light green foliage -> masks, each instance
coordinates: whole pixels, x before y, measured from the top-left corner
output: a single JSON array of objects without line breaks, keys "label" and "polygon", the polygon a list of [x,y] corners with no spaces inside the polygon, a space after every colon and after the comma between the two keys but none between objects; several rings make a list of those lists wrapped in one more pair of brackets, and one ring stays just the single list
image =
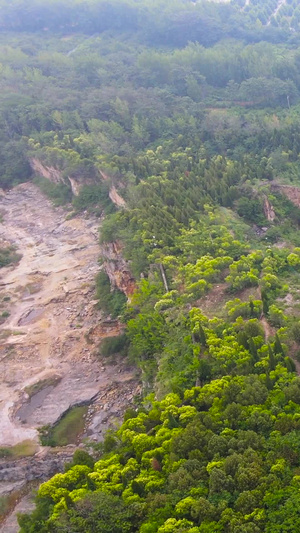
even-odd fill
[{"label": "light green foliage", "polygon": [[228,316],[233,320],[240,316],[244,318],[248,318],[259,317],[261,313],[262,305],[261,300],[256,300],[250,297],[248,302],[243,302],[238,298],[231,300],[227,301],[225,307],[228,313]]},{"label": "light green foliage", "polygon": [[[104,355],[128,350],[129,361],[141,369],[144,396],[154,391],[141,407],[128,414],[119,430],[106,436],[95,465],[88,457],[76,456],[66,472],[41,485],[34,514],[20,519],[22,533],[68,532],[107,533],[213,533],[259,533],[297,529],[299,450],[299,385],[291,355],[294,341],[299,342],[299,311],[294,300],[299,283],[300,209],[284,196],[280,183],[298,186],[300,167],[298,5],[288,0],[272,18],[278,2],[271,0],[260,2],[237,0],[228,3],[149,0],[41,1],[1,1],[0,72],[0,185],[6,189],[31,177],[30,161],[33,157],[61,176],[63,183],[38,182],[58,205],[72,201],[74,210],[107,215],[101,226],[101,242],[119,241],[137,286],[129,302],[121,292],[111,289],[107,275],[101,271],[95,283],[100,310],[125,322],[125,334],[102,345]],[[126,208],[112,210],[112,186],[125,198]],[[78,196],[72,199],[69,177],[83,186]],[[67,424],[59,436],[66,440]],[[2,265],[10,261],[4,251]],[[71,422],[72,435],[78,419]]]},{"label": "light green foliage", "polygon": [[[224,532],[237,525],[246,532],[250,514],[259,526],[259,531],[271,531],[271,523],[276,529],[292,521],[294,510],[293,502],[298,486],[300,408],[296,400],[300,397],[299,380],[279,365],[270,375],[273,384],[269,387],[266,374],[231,377],[227,376],[200,387],[186,390],[184,402],[174,392],[160,402],[154,400],[149,409],[126,421],[117,432],[118,448],[97,461],[92,470],[88,466],[76,464],[63,474],[58,474],[40,486],[37,499],[37,509],[31,517],[21,517],[20,522],[24,533],[34,524],[35,516],[39,516],[39,525],[46,531],[59,531],[62,524],[75,524],[81,515],[80,527],[89,532],[88,525],[97,508],[97,501],[105,492],[107,501],[111,500],[112,507],[106,509],[108,525],[113,518],[119,524],[125,505],[131,525],[129,531],[155,532],[164,531],[217,531]],[[82,512],[87,504],[89,513]],[[153,413],[157,420],[153,427]]]},{"label": "light green foliage", "polygon": [[284,314],[284,312],[275,305],[271,305],[269,311],[269,317],[270,323],[274,326],[279,328],[285,325],[287,318]]},{"label": "light green foliage", "polygon": [[259,280],[258,276],[259,272],[257,268],[254,268],[255,258],[252,253],[248,256],[242,256],[240,260],[233,262],[230,266],[230,275],[226,277],[226,282],[229,283],[230,287],[232,291],[237,291],[249,287],[256,286],[259,284]]}]

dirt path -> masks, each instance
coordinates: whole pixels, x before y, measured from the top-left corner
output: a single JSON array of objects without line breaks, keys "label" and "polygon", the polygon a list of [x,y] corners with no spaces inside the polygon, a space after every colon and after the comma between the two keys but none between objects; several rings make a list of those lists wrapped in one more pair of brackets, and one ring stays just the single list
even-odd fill
[{"label": "dirt path", "polygon": [[260,320],[260,322],[263,327],[265,338],[265,342],[268,342],[269,337],[274,336],[276,331],[275,329],[270,326],[265,316],[262,316]]},{"label": "dirt path", "polygon": [[[0,316],[3,311],[11,314],[0,327],[0,357],[1,371],[0,394],[0,446],[13,445],[27,439],[37,440],[37,427],[55,422],[70,405],[83,401],[87,401],[97,394],[105,398],[105,391],[109,392],[112,411],[114,400],[112,389],[118,389],[117,404],[121,404],[120,391],[124,385],[126,394],[130,396],[127,386],[133,378],[133,372],[123,367],[103,366],[103,361],[95,360],[93,353],[100,339],[94,339],[95,345],[87,342],[86,334],[100,323],[100,314],[95,310],[94,293],[94,278],[99,268],[98,221],[77,217],[67,221],[64,209],[54,207],[33,184],[22,184],[0,198],[0,211],[3,215],[3,222],[0,226],[0,240],[15,244],[22,257],[16,268],[8,267],[0,270]],[[26,398],[25,388],[45,379],[55,377],[61,379],[55,387],[50,387],[46,396],[22,422],[15,416],[17,409]]]}]

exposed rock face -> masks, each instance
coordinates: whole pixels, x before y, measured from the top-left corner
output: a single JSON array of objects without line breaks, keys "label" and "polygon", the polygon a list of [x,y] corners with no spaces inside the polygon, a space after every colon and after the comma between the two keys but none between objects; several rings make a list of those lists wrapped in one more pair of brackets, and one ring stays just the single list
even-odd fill
[{"label": "exposed rock face", "polygon": [[72,192],[74,196],[78,196],[81,188],[83,184],[78,182],[74,178],[68,177],[68,179],[70,183]]},{"label": "exposed rock face", "polygon": [[[52,166],[47,166],[38,159],[36,158],[30,158],[30,164],[32,169],[35,174],[43,177],[56,184],[62,183],[66,183],[66,179],[62,176],[62,171]],[[85,185],[91,185],[95,183],[95,180],[86,178],[82,179],[72,176],[68,176],[67,179],[71,187],[72,192],[74,196],[78,196],[81,188]],[[114,185],[111,185],[109,192],[109,197],[112,202],[118,207],[122,208],[126,207],[125,201],[119,193]],[[100,170],[100,175],[104,182],[110,179],[108,175],[101,171]]]},{"label": "exposed rock face", "polygon": [[[135,370],[128,367],[125,360],[114,356],[114,366],[99,355],[99,345],[103,338],[117,336],[123,331],[118,321],[104,320],[96,306],[95,295],[95,277],[99,269],[98,259],[101,252],[98,241],[99,220],[78,216],[67,221],[64,208],[55,208],[33,183],[25,183],[0,196],[0,207],[4,222],[0,224],[0,240],[16,247],[22,257],[17,265],[1,268],[0,297],[7,300],[6,307],[9,315],[0,326],[0,358],[1,366],[0,389],[0,446],[11,446],[26,440],[34,441],[38,449],[38,427],[55,423],[70,406],[92,401],[85,419],[84,436],[99,442],[108,427],[115,425],[140,391]],[[37,455],[16,461],[0,460],[0,482],[3,486],[3,494],[11,492],[10,483],[16,484],[33,480],[45,480],[63,469],[64,462],[69,461],[76,447],[50,450],[40,447]],[[127,264],[121,256],[121,244],[115,243],[105,248],[108,269],[118,285],[130,294],[135,286]],[[37,394],[29,397],[30,388],[48,380],[53,384],[40,391],[44,394],[36,401]],[[7,520],[0,531],[16,533],[18,529],[15,518],[13,527]],[[46,177],[57,182],[60,178],[55,169],[47,168]],[[33,409],[27,409],[25,419],[18,410],[32,402],[35,397]]]},{"label": "exposed rock face", "polygon": [[275,213],[274,209],[269,200],[266,195],[264,198],[264,202],[263,206],[265,217],[266,217],[268,221],[272,222],[274,221],[276,216]]},{"label": "exposed rock face", "polygon": [[[30,158],[30,164],[32,169],[35,174],[41,176],[55,184],[62,183],[66,183],[61,171],[52,166],[47,166],[36,158]],[[72,193],[77,197],[83,185],[90,185],[94,183],[94,180],[90,179],[90,180],[85,179],[83,180],[74,177],[68,176],[67,180],[71,187]]]},{"label": "exposed rock face", "polygon": [[126,206],[125,200],[123,199],[117,191],[114,185],[110,188],[109,195],[109,196],[112,202],[118,207],[125,208]]},{"label": "exposed rock face", "polygon": [[66,449],[57,453],[53,453],[53,450],[46,450],[39,456],[38,454],[31,458],[26,458],[13,461],[0,461],[0,482],[32,481],[33,480],[38,479],[42,481],[48,479],[56,473],[63,471],[64,464],[68,461],[70,461],[76,448],[77,447],[73,446],[71,447],[66,447]]},{"label": "exposed rock face", "polygon": [[104,260],[103,264],[110,281],[112,288],[117,288],[123,292],[128,298],[135,291],[135,281],[132,275],[127,261],[123,258],[122,254],[123,244],[119,241],[113,241],[115,242],[104,244],[102,246],[102,256]]},{"label": "exposed rock face", "polygon": [[41,176],[56,184],[65,182],[60,171],[52,166],[47,167],[49,166],[44,165],[41,161],[35,158],[30,159],[30,164],[34,173]]},{"label": "exposed rock face", "polygon": [[119,336],[124,330],[124,325],[117,320],[105,320],[98,324],[89,331],[88,336],[89,340],[91,340],[96,343],[98,341],[106,338],[115,337]]},{"label": "exposed rock face", "polygon": [[279,192],[285,195],[292,203],[298,207],[300,207],[300,188],[292,186],[276,184],[277,183],[272,183],[271,186],[271,190],[274,192]]}]

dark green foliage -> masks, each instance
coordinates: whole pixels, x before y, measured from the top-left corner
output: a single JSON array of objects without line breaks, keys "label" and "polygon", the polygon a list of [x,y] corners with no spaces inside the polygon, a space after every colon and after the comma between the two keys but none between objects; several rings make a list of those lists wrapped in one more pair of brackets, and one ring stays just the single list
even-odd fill
[{"label": "dark green foliage", "polygon": [[76,211],[82,211],[88,209],[95,213],[95,207],[100,208],[100,213],[104,212],[107,214],[113,211],[113,205],[109,198],[109,187],[105,184],[93,185],[86,185],[81,188],[78,195],[74,197],[72,203]]},{"label": "dark green foliage", "polygon": [[135,514],[134,509],[124,505],[122,498],[99,492],[88,496],[80,501],[64,515],[61,518],[57,525],[52,531],[76,532],[84,529],[85,533],[134,533],[137,529],[137,523],[135,526]]},{"label": "dark green foliage", "polygon": [[299,344],[300,342],[300,324],[299,322],[295,322],[292,326],[291,331],[292,336],[295,341]]},{"label": "dark green foliage", "polygon": [[[293,340],[299,343],[298,309],[288,294],[289,281],[296,299],[299,282],[299,238],[300,210],[287,199],[279,183],[298,186],[300,167],[298,12],[295,3],[288,2],[272,20],[276,0],[222,3],[209,2],[129,0],[58,2],[1,1],[0,24],[5,33],[0,38],[1,87],[0,132],[1,184],[6,188],[31,177],[29,161],[35,158],[62,176],[60,185],[38,178],[39,187],[59,206],[72,201],[75,212],[86,211],[106,216],[101,228],[101,243],[118,241],[137,285],[128,305],[126,295],[112,287],[104,270],[97,275],[96,292],[100,310],[114,318],[121,316],[126,326],[125,335],[104,340],[100,348],[102,356],[125,352],[142,373],[143,396],[154,391],[158,401],[149,396],[140,410],[128,412],[120,429],[94,448],[101,456],[97,463],[83,451],[77,453],[65,473],[41,485],[35,512],[20,519],[21,533],[57,531],[168,533],[259,533],[297,529],[297,487],[300,462],[299,387],[292,355]],[[76,441],[78,425],[83,423],[82,411],[79,419],[63,419],[56,428],[44,428],[43,444],[67,443],[70,432]],[[126,208],[114,208],[110,198],[117,192],[126,200]],[[69,178],[84,184],[78,196],[72,199]],[[266,205],[273,205],[275,218],[268,216]]]},{"label": "dark green foliage", "polygon": [[[38,531],[67,532],[73,532],[84,531],[87,533],[129,533],[137,531],[137,527],[134,523],[136,518],[134,510],[127,506],[125,506],[120,497],[115,496],[102,492],[98,492],[87,496],[74,505],[70,502],[70,509],[61,516],[58,522],[49,529],[41,524],[30,529],[33,533]],[[21,532],[28,531],[28,521],[25,516],[20,519]],[[35,512],[36,518],[40,514],[43,503],[39,507],[40,512]]]},{"label": "dark green foliage", "polygon": [[42,192],[47,196],[53,201],[54,205],[59,206],[64,205],[70,202],[72,198],[72,194],[71,187],[64,183],[60,183],[56,184],[42,177],[37,177],[39,178],[34,178],[33,182],[38,185]]},{"label": "dark green foliage", "polygon": [[120,335],[117,337],[109,337],[104,339],[101,343],[100,347],[100,351],[101,355],[106,356],[104,357],[109,356],[120,353],[123,355],[126,353],[126,348],[128,344],[127,340],[126,335],[122,334],[124,335]]},{"label": "dark green foliage", "polygon": [[21,259],[21,255],[17,253],[14,247],[8,247],[4,248],[0,248],[0,268],[8,265],[12,263],[16,263]]},{"label": "dark green foliage", "polygon": [[276,332],[274,347],[274,353],[277,354],[284,354],[284,351],[279,337],[277,333]]},{"label": "dark green foliage", "polygon": [[269,345],[268,344],[269,360],[269,368],[271,371],[275,369],[276,364],[274,354],[271,346]]},{"label": "dark green foliage", "polygon": [[122,292],[117,289],[111,290],[109,279],[107,275],[104,271],[100,271],[96,278],[96,297],[98,301],[99,308],[103,310],[106,314],[110,314],[114,318],[120,315],[124,308],[126,301],[126,296]]},{"label": "dark green foliage", "polygon": [[91,455],[89,454],[84,450],[83,450],[77,449],[79,450],[76,450],[73,456],[72,462],[66,464],[65,467],[65,471],[69,470],[71,468],[76,465],[85,465],[91,468],[93,468],[95,462]]},{"label": "dark green foliage", "polygon": [[31,176],[32,173],[30,165],[26,156],[26,145],[24,142],[17,140],[7,140],[6,144],[0,137],[0,188],[7,189],[21,182],[27,181]]},{"label": "dark green foliage", "polygon": [[263,214],[263,211],[260,199],[256,197],[257,198],[245,197],[240,198],[237,202],[236,208],[239,215],[244,218],[249,222],[260,224],[264,224],[266,221]]}]

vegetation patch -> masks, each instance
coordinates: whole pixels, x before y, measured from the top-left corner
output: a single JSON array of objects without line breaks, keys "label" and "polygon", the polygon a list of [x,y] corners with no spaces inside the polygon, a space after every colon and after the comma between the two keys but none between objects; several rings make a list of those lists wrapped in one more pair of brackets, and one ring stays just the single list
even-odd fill
[{"label": "vegetation patch", "polygon": [[55,206],[60,206],[65,205],[72,200],[72,194],[71,187],[64,183],[53,183],[49,180],[40,176],[33,179],[33,182],[40,188],[42,192],[52,200]]},{"label": "vegetation patch", "polygon": [[111,290],[109,279],[106,273],[102,269],[98,274],[96,278],[96,297],[98,300],[98,304],[99,308],[105,312],[106,314],[110,314],[112,318],[117,318],[122,312],[124,310],[127,299],[123,292],[117,289]]},{"label": "vegetation patch", "polygon": [[117,354],[125,355],[128,347],[128,342],[125,334],[114,337],[110,337],[106,338],[101,342],[100,347],[100,354],[105,357]]},{"label": "vegetation patch", "polygon": [[94,214],[101,214],[103,213],[108,214],[114,212],[115,210],[114,206],[111,201],[109,197],[109,185],[104,182],[94,185],[86,185],[81,188],[78,195],[74,197],[72,202],[75,212],[80,212],[86,210]]},{"label": "vegetation patch", "polygon": [[0,447],[0,458],[9,458],[14,459],[31,456],[36,453],[38,447],[36,442],[31,440],[25,440],[11,447]]},{"label": "vegetation patch", "polygon": [[72,408],[65,414],[63,416],[58,423],[51,427],[49,426],[45,426],[40,429],[40,436],[41,444],[45,446],[50,446],[54,447],[59,446],[65,446],[69,444],[76,444],[80,435],[84,431],[85,423],[85,416],[88,411],[88,405],[83,406],[77,406]]},{"label": "vegetation patch", "polygon": [[17,253],[15,248],[11,246],[3,248],[0,248],[0,268],[3,267],[7,266],[11,264],[19,262],[22,256],[21,255]]}]

